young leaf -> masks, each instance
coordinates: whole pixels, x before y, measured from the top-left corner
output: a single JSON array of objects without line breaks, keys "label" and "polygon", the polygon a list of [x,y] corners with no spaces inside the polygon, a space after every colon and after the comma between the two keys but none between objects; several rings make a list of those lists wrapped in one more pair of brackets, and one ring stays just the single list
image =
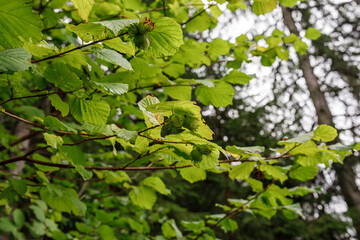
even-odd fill
[{"label": "young leaf", "polygon": [[76,9],[78,9],[79,14],[82,19],[86,21],[88,21],[88,17],[92,8],[94,4],[94,0],[72,0]]},{"label": "young leaf", "polygon": [[168,195],[170,192],[166,187],[162,180],[160,178],[156,177],[149,177],[145,179],[144,179],[142,183],[144,185],[152,188],[158,192],[165,195]]},{"label": "young leaf", "polygon": [[253,170],[255,165],[255,162],[244,162],[239,165],[235,166],[229,173],[229,177],[234,180],[235,179],[239,179],[244,180],[248,178]]},{"label": "young leaf", "polygon": [[55,149],[56,149],[64,143],[64,142],[61,136],[57,136],[53,134],[44,133],[44,137],[48,145]]},{"label": "young leaf", "polygon": [[216,107],[224,107],[232,104],[233,94],[234,96],[234,91],[233,87],[229,84],[224,82],[220,82],[216,84],[214,88],[210,88],[206,86],[203,85],[196,88],[195,93],[196,96],[203,104],[208,105],[212,104]]},{"label": "young leaf", "polygon": [[202,169],[195,166],[192,167],[184,168],[180,170],[180,174],[182,177],[182,178],[191,183],[198,182],[196,181],[201,181],[206,179],[206,171]]},{"label": "young leaf", "polygon": [[53,94],[48,96],[50,100],[52,105],[55,109],[60,111],[62,116],[64,117],[68,115],[69,111],[69,105],[61,100],[61,99],[58,94]]},{"label": "young leaf", "polygon": [[277,0],[254,0],[252,7],[253,10],[256,15],[263,15],[263,14],[271,12],[272,10],[276,8],[277,4]]},{"label": "young leaf", "polygon": [[326,125],[321,125],[314,131],[314,135],[313,139],[317,141],[328,142],[332,141],[333,140],[337,137],[338,134],[336,129],[330,126]]},{"label": "young leaf", "polygon": [[320,31],[315,28],[311,27],[307,29],[305,35],[306,38],[313,40],[317,40],[321,35]]},{"label": "young leaf", "polygon": [[134,204],[140,207],[147,209],[151,209],[156,200],[156,194],[151,188],[144,186],[140,186],[138,187],[134,187],[133,190],[130,191],[129,196],[131,200],[133,203]]},{"label": "young leaf", "polygon": [[154,30],[146,34],[150,41],[150,47],[145,51],[155,57],[160,57],[173,55],[179,48],[183,43],[183,33],[180,25],[170,18],[166,17],[161,17],[163,18],[155,19],[151,22],[155,23],[155,27]]}]

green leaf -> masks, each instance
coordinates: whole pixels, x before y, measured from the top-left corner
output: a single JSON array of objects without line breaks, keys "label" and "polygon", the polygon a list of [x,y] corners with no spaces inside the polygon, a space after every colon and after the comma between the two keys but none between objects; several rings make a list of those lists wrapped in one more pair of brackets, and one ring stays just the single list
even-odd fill
[{"label": "green leaf", "polygon": [[150,41],[150,47],[145,51],[155,57],[160,57],[173,55],[179,48],[183,43],[183,33],[180,25],[174,20],[170,18],[166,17],[161,17],[163,18],[155,19],[151,22],[155,23],[155,27],[154,30],[146,34]]},{"label": "green leaf", "polygon": [[135,48],[133,44],[129,42],[124,42],[119,38],[114,38],[116,39],[112,39],[104,41],[103,42],[105,45],[113,49],[122,53],[129,54],[134,56],[135,54]]},{"label": "green leaf", "polygon": [[196,164],[199,167],[206,170],[216,168],[217,164],[218,166],[218,161],[220,153],[218,149],[211,149],[211,153],[209,154],[203,154],[200,162]]},{"label": "green leaf", "polygon": [[13,217],[16,227],[19,229],[24,225],[25,221],[25,217],[23,213],[20,209],[15,209],[13,213]]},{"label": "green leaf", "polygon": [[[180,63],[174,63],[174,62],[168,65],[164,68],[163,67],[163,72],[168,75],[172,77],[177,78],[186,72],[185,69],[185,65]],[[181,81],[181,83],[185,83],[187,81]],[[178,81],[177,83],[179,83]]]},{"label": "green leaf", "polygon": [[224,82],[218,82],[220,83],[216,83],[215,87],[211,88],[208,87],[203,85],[197,87],[195,91],[195,94],[199,101],[206,105],[208,105],[212,104],[216,107],[226,107],[224,106],[232,105],[233,95],[234,97],[234,91],[233,87],[229,84]]},{"label": "green leaf", "polygon": [[293,46],[296,51],[297,52],[301,55],[303,55],[307,53],[308,45],[304,42],[300,40],[296,40],[293,45]]},{"label": "green leaf", "polygon": [[156,194],[151,188],[144,186],[138,186],[140,187],[135,187],[130,191],[129,196],[131,200],[133,203],[134,204],[142,208],[149,209],[151,209],[153,205],[156,201]]},{"label": "green leaf", "polygon": [[12,179],[11,178],[11,183],[14,189],[18,194],[23,195],[25,194],[27,190],[27,186],[24,180]]},{"label": "green leaf", "polygon": [[41,29],[42,24],[41,23],[38,15],[32,12],[32,8],[33,4],[26,0],[0,0],[0,46],[7,48],[22,47],[23,43],[21,39],[23,39],[27,41],[31,39],[33,42],[37,42],[41,40],[42,36]]},{"label": "green leaf", "polygon": [[246,181],[251,187],[253,191],[258,193],[259,192],[263,191],[263,183],[261,181],[251,178],[247,178]]},{"label": "green leaf", "polygon": [[101,239],[104,240],[114,240],[116,239],[114,233],[114,229],[107,225],[104,225],[104,224],[100,226],[97,230]]},{"label": "green leaf", "polygon": [[294,42],[299,39],[299,37],[293,33],[292,32],[289,36],[285,36],[283,42],[284,40],[284,44],[286,44]]},{"label": "green leaf", "polygon": [[305,134],[304,134],[300,136],[290,139],[281,141],[278,142],[279,145],[285,145],[289,143],[298,143],[305,144],[314,137],[314,132],[310,132]]},{"label": "green leaf", "polygon": [[236,221],[235,221],[231,219],[227,218],[222,221],[221,221],[219,225],[226,231],[224,232],[230,231],[234,231],[238,229],[238,225]]},{"label": "green leaf", "polygon": [[153,113],[147,110],[148,107],[156,104],[161,102],[154,96],[150,95],[148,95],[140,101],[138,103],[139,108],[148,119],[152,125],[160,125],[158,117]]},{"label": "green leaf", "polygon": [[143,233],[144,229],[144,225],[138,222],[133,220],[133,219],[130,218],[129,217],[128,222],[132,230],[137,231],[139,233]]},{"label": "green leaf", "polygon": [[1,51],[0,52],[0,71],[9,72],[22,72],[28,69],[31,65],[29,61],[27,61],[31,58],[31,54],[27,52],[22,48],[17,48],[15,49],[9,49]]},{"label": "green leaf", "polygon": [[338,151],[345,151],[354,150],[352,149],[356,150],[360,150],[360,143],[356,143],[351,145],[344,145],[340,143],[335,143],[337,144],[329,145],[328,144],[328,148],[331,149]]},{"label": "green leaf", "polygon": [[[199,15],[191,20],[191,21],[186,24],[186,31],[191,32],[189,33],[194,33],[197,31],[202,32],[206,30],[210,27],[212,19],[211,18],[209,14],[205,11]],[[198,11],[194,12],[193,16],[200,13],[202,10],[199,9]]]},{"label": "green leaf", "polygon": [[44,40],[37,44],[35,44],[31,42],[25,42],[23,48],[32,55],[34,56],[41,57],[54,53],[55,49],[56,50],[58,49],[54,46],[52,46]]},{"label": "green leaf", "polygon": [[130,70],[132,71],[133,69],[131,65],[122,55],[115,51],[109,49],[101,48],[103,49],[98,49],[92,52],[92,55],[97,58],[101,59],[108,62],[122,67],[128,70]]},{"label": "green leaf", "polygon": [[308,166],[306,167],[300,166],[290,171],[289,177],[295,179],[302,181],[307,181],[313,179],[317,174],[318,169],[317,166]]},{"label": "green leaf", "polygon": [[207,50],[208,54],[213,58],[211,59],[215,59],[219,56],[224,55],[229,55],[229,52],[232,44],[231,44],[227,41],[224,40],[220,38],[216,38],[210,43]]},{"label": "green leaf", "polygon": [[76,9],[78,9],[78,12],[80,16],[83,20],[88,21],[88,17],[92,8],[94,4],[94,0],[72,0]]},{"label": "green leaf", "polygon": [[127,92],[128,90],[128,84],[118,83],[112,83],[102,82],[92,81],[92,83],[93,83],[106,93],[117,94],[117,95],[121,95]]},{"label": "green leaf", "polygon": [[46,116],[44,122],[45,126],[48,127],[55,129],[64,130],[76,133],[78,131],[72,126],[77,125],[73,124],[71,125],[61,121],[58,119],[52,116]]},{"label": "green leaf", "polygon": [[239,179],[244,180],[248,178],[253,170],[255,165],[255,162],[244,162],[239,165],[235,166],[229,173],[229,177],[234,180],[235,179]]},{"label": "green leaf", "polygon": [[240,72],[236,70],[234,70],[222,78],[222,80],[228,82],[232,84],[248,84],[252,78],[252,77],[244,73]]},{"label": "green leaf", "polygon": [[122,171],[115,171],[117,172],[111,171],[94,171],[99,178],[105,178],[105,182],[111,184],[118,184],[126,181],[130,181],[130,179],[126,172]]},{"label": "green leaf", "polygon": [[266,13],[268,13],[275,9],[277,5],[277,0],[254,0],[252,7],[253,10],[256,15],[262,15]]},{"label": "green leaf", "polygon": [[291,194],[300,196],[304,196],[310,193],[312,193],[316,191],[307,187],[301,186],[299,187],[295,187],[288,190],[292,193]]},{"label": "green leaf", "polygon": [[321,125],[314,131],[314,135],[313,139],[317,141],[328,142],[332,141],[333,140],[337,137],[338,134],[336,129],[330,126],[326,125]]},{"label": "green leaf", "polygon": [[279,0],[279,3],[284,6],[287,7],[292,7],[296,5],[297,5],[298,0]]},{"label": "green leaf", "polygon": [[182,178],[191,183],[192,183],[205,180],[206,178],[206,171],[203,169],[202,169],[195,166],[192,167],[184,168],[180,170],[180,174],[182,177]]},{"label": "green leaf", "polygon": [[60,187],[55,185],[52,186],[54,186],[54,190],[48,191],[50,190],[46,187],[41,188],[40,193],[41,199],[51,207],[61,212],[68,212],[68,213],[72,212],[76,215],[79,216],[79,215],[83,216],[85,214],[86,210],[86,205],[79,200],[76,191],[73,189]]},{"label": "green leaf", "polygon": [[188,86],[180,86],[172,85],[174,86],[164,87],[163,88],[167,94],[171,97],[175,99],[182,100],[191,100],[192,87],[190,85]]},{"label": "green leaf", "polygon": [[96,124],[101,125],[106,124],[108,116],[110,115],[110,107],[108,103],[104,101],[89,100],[77,98],[71,107],[71,112],[75,119],[81,123],[88,122],[92,124]]},{"label": "green leaf", "polygon": [[67,24],[66,27],[67,30],[72,32],[79,36],[83,41],[88,42],[100,39],[104,39],[106,36],[106,32],[104,27],[98,24],[90,23],[86,24],[79,24],[77,25]]},{"label": "green leaf", "polygon": [[265,147],[261,146],[242,147],[239,147],[234,145],[232,146],[227,146],[225,150],[235,154],[241,154],[245,152],[246,153],[261,153],[265,151]]},{"label": "green leaf", "polygon": [[306,38],[313,40],[317,40],[321,35],[320,31],[315,28],[311,27],[307,29],[305,35]]},{"label": "green leaf", "polygon": [[79,232],[84,233],[90,234],[91,233],[95,230],[94,229],[88,225],[80,222],[76,222],[75,225],[77,230],[78,228]]},{"label": "green leaf", "polygon": [[288,177],[276,167],[271,165],[266,164],[262,164],[261,166],[260,164],[260,171],[264,171],[265,172],[269,175],[275,179],[278,179],[282,184],[286,179],[287,181]]},{"label": "green leaf", "polygon": [[147,177],[147,178],[143,180],[142,184],[144,185],[152,188],[158,192],[162,194],[167,195],[170,193],[170,190],[166,189],[166,187],[162,180],[160,178],[156,177]]},{"label": "green leaf", "polygon": [[[297,203],[295,204],[284,206],[283,207],[283,208],[291,211],[297,215],[298,215],[304,219],[305,219],[305,217],[302,212],[302,208],[300,204],[301,203]],[[291,217],[290,219],[292,219]]]},{"label": "green leaf", "polygon": [[52,232],[51,237],[55,240],[66,240],[68,239],[66,235],[62,232],[60,230],[56,230]]},{"label": "green leaf", "polygon": [[67,116],[69,112],[69,105],[61,100],[61,99],[57,94],[53,94],[48,96],[50,100],[52,105],[56,110],[60,111],[63,117]]},{"label": "green leaf", "polygon": [[120,30],[127,26],[131,24],[138,23],[139,21],[139,19],[120,19],[116,20],[106,21],[97,22],[93,22],[96,24],[100,24],[105,27],[109,29],[116,35],[118,34]]},{"label": "green leaf", "polygon": [[176,237],[176,233],[174,229],[172,228],[171,224],[167,221],[163,223],[161,227],[162,233],[166,238],[169,238]]},{"label": "green leaf", "polygon": [[281,46],[282,47],[276,47],[275,50],[277,55],[279,59],[284,60],[285,60],[285,61],[289,59],[289,52],[288,50]]},{"label": "green leaf", "polygon": [[10,219],[7,217],[1,217],[0,220],[0,229],[5,232],[15,232],[17,231],[16,226],[14,226]]},{"label": "green leaf", "polygon": [[57,136],[53,134],[44,133],[44,137],[48,145],[51,146],[51,147],[56,149],[64,143],[64,142],[61,136]]},{"label": "green leaf", "polygon": [[46,227],[44,223],[36,221],[33,221],[32,225],[29,227],[31,234],[37,236],[36,238],[38,238],[46,233]]},{"label": "green leaf", "polygon": [[29,208],[33,210],[34,214],[39,221],[44,222],[46,218],[43,210],[39,207],[35,205],[31,205]]},{"label": "green leaf", "polygon": [[174,219],[170,219],[168,220],[162,224],[161,229],[164,236],[168,238],[176,237],[176,239],[182,239],[183,237],[182,233],[181,232],[178,228],[176,224]]},{"label": "green leaf", "polygon": [[52,83],[57,87],[63,90],[64,91],[71,91],[79,89],[82,87],[82,82],[76,74],[68,68],[66,64],[60,63],[54,63],[51,65],[45,70],[45,74],[46,80]]},{"label": "green leaf", "polygon": [[80,165],[75,165],[75,170],[81,175],[84,180],[88,180],[88,179],[92,178],[93,173],[91,172],[93,171],[89,171],[84,168],[84,166]]}]

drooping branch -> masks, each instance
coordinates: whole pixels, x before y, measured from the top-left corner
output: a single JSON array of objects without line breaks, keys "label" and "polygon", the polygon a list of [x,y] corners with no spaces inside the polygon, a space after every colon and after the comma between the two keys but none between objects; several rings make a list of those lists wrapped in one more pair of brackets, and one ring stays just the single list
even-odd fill
[{"label": "drooping branch", "polygon": [[127,34],[129,33],[125,32],[117,36],[111,38],[107,38],[94,41],[90,43],[79,46],[61,53],[56,54],[51,56],[46,57],[41,59],[31,60],[31,63],[36,63],[52,59],[56,58],[61,57],[71,52],[85,48],[89,46],[94,45],[96,44],[104,41],[113,39]]},{"label": "drooping branch", "polygon": [[[193,164],[186,164],[188,165],[177,166],[173,165],[167,166],[162,166],[154,167],[150,166],[130,167],[129,166],[117,167],[111,166],[113,167],[93,166],[84,166],[85,169],[90,170],[97,170],[120,171],[147,171],[158,170],[179,169],[192,167],[196,166]],[[67,164],[63,164],[47,162],[36,160],[26,156],[19,156],[21,157],[17,157],[3,161],[0,162],[0,166],[3,166],[14,162],[23,161],[34,163],[47,166],[63,168],[75,168],[75,166]],[[258,160],[250,159],[235,159],[233,160],[220,160],[219,163],[244,162],[258,162]],[[276,157],[270,158],[271,157],[263,159],[266,160],[277,159],[280,157]],[[284,158],[291,157],[290,155],[286,155],[281,158]]]},{"label": "drooping branch", "polygon": [[18,97],[13,97],[13,94],[8,100],[4,100],[6,101],[0,103],[0,106],[5,104],[5,103],[15,100],[17,100],[31,98],[42,97],[55,94],[63,94],[72,93],[75,91],[70,91],[66,92],[51,92],[45,93],[34,95]]},{"label": "drooping branch", "polygon": [[180,24],[183,26],[185,25],[191,21],[198,17],[203,13],[212,7],[216,5],[217,4],[210,4],[208,7],[203,9],[203,10],[189,18],[189,19],[182,23]]}]

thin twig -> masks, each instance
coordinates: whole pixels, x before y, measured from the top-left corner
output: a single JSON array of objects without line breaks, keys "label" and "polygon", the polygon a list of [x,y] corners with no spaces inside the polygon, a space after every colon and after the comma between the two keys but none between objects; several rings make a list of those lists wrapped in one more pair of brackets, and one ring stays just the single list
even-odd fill
[{"label": "thin twig", "polygon": [[164,16],[166,16],[166,9],[165,4],[165,0],[162,0],[163,4],[163,8]]},{"label": "thin twig", "polygon": [[194,19],[199,16],[207,10],[216,5],[217,4],[213,4],[209,5],[209,6],[198,13],[194,15],[180,25],[184,26],[185,25]]},{"label": "thin twig", "polygon": [[61,53],[60,53],[47,57],[41,59],[31,60],[31,63],[36,63],[52,59],[59,57],[61,57],[68,53],[93,45],[104,41],[113,39],[124,35],[129,34],[126,32],[111,38],[102,39],[94,41],[90,43],[79,46]]},{"label": "thin twig", "polygon": [[13,97],[13,96],[9,98],[9,99],[5,101],[0,103],[0,106],[10,101],[15,100],[30,98],[40,97],[56,94],[65,94],[75,92],[73,91],[69,91],[67,92],[62,92],[64,93],[56,92],[52,92],[40,94],[27,96],[17,97]]}]

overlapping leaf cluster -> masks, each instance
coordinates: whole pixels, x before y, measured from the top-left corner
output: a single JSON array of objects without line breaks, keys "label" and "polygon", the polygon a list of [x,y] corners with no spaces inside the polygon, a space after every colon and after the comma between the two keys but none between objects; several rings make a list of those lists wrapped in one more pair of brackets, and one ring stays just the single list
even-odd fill
[{"label": "overlapping leaf cluster", "polygon": [[[157,237],[156,239],[186,238],[193,239],[216,239],[214,229],[220,227],[226,231],[235,231],[238,225],[231,217],[244,211],[259,214],[269,218],[281,210],[289,219],[301,215],[301,206],[293,200],[293,196],[302,196],[314,190],[303,187],[288,189],[282,186],[289,178],[304,181],[314,178],[318,171],[317,164],[322,163],[327,166],[332,162],[339,162],[354,149],[359,150],[360,146],[327,145],[320,143],[334,140],[338,133],[330,126],[320,126],[313,132],[297,138],[279,142],[279,149],[273,149],[271,156],[263,156],[264,147],[219,146],[212,142],[213,133],[202,118],[201,110],[196,102],[217,107],[231,106],[234,95],[234,85],[249,83],[253,77],[237,71],[244,62],[250,63],[253,57],[260,56],[263,65],[270,66],[278,59],[287,61],[290,44],[301,54],[306,52],[307,46],[299,37],[276,30],[266,38],[266,45],[261,46],[262,35],[251,41],[242,34],[234,44],[218,38],[211,42],[200,42],[183,37],[183,30],[190,32],[202,31],[215,27],[221,12],[218,5],[225,3],[230,10],[247,7],[242,1],[218,1],[205,5],[200,1],[170,1],[165,7],[162,0],[146,4],[139,1],[43,0],[30,2],[23,0],[8,1],[0,0],[0,72],[1,142],[0,203],[3,207],[1,211],[0,230],[14,239],[41,238],[45,236],[54,239],[132,239]],[[206,179],[208,172],[220,174],[227,173],[233,181],[244,181],[251,186],[254,194],[246,199],[231,199],[228,206],[219,205],[225,213],[194,222],[177,222],[168,218],[164,209],[150,212],[159,197],[172,195],[164,183],[164,177],[180,177],[191,183]],[[186,73],[203,65],[210,65],[225,57],[229,74],[220,79],[193,79],[184,77]],[[154,29],[146,34],[151,46],[145,50],[138,49],[129,35],[132,26],[146,15],[154,24]],[[253,11],[258,14],[269,12],[278,5],[276,1],[253,1]],[[305,36],[311,39],[319,37],[316,29],[309,29]],[[296,1],[280,1],[284,6],[293,5]],[[23,128],[25,135],[17,134],[15,128]],[[149,227],[156,224],[161,226],[160,232]],[[291,160],[291,165],[284,166],[284,158]],[[17,164],[24,161],[26,166]]]}]

